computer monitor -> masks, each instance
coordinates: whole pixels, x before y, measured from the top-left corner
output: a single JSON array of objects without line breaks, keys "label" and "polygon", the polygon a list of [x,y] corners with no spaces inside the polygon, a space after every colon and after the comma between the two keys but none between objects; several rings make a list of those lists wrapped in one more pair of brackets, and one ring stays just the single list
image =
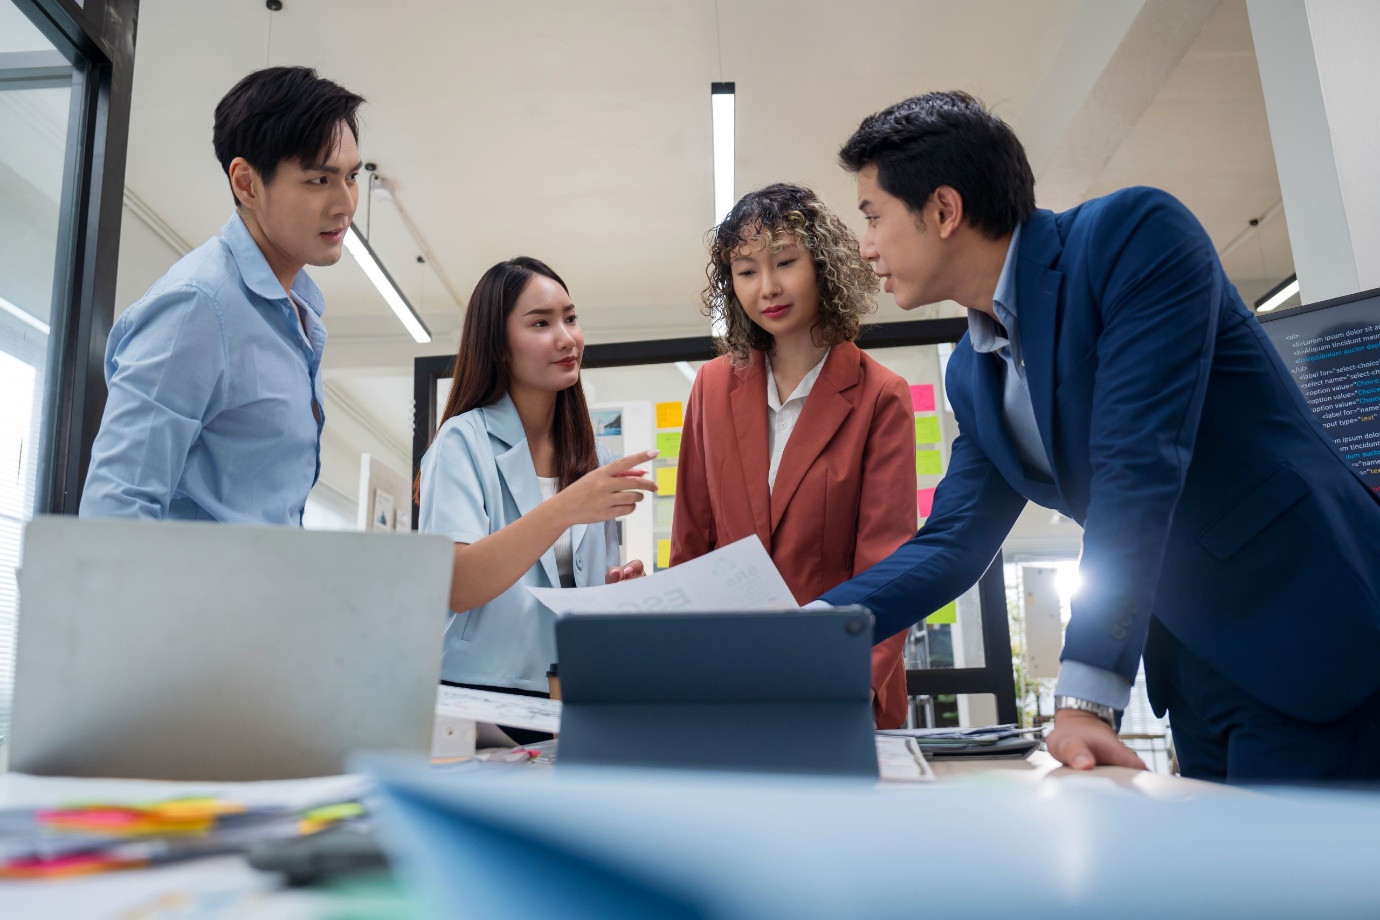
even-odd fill
[{"label": "computer monitor", "polygon": [[1284,311],[1262,314],[1258,316],[1269,339],[1278,349],[1308,404],[1343,454],[1373,491],[1380,492],[1380,288]]},{"label": "computer monitor", "polygon": [[563,699],[558,764],[796,773],[876,779],[878,771],[870,698],[870,662],[874,618],[864,607],[763,612],[576,614],[559,618],[555,624]]}]

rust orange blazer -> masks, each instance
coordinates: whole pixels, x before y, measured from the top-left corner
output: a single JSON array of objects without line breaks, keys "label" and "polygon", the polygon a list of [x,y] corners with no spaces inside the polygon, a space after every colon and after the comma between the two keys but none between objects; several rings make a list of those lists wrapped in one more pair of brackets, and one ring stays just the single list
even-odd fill
[{"label": "rust orange blazer", "polygon": [[[701,367],[688,400],[680,449],[671,556],[674,565],[756,533],[763,542],[799,604],[805,604],[886,557],[915,534],[917,525],[914,416],[907,382],[848,342],[831,350],[786,445],[773,489],[768,488],[769,451],[765,365],[761,354],[754,351],[750,365],[734,369],[725,355]],[[907,701],[903,653],[905,631],[874,647],[872,661],[875,717],[879,728],[898,727],[905,722]]]}]

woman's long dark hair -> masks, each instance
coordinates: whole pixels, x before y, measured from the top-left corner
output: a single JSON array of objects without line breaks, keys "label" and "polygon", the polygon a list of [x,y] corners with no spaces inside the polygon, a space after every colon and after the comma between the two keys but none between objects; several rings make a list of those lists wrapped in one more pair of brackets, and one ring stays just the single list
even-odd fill
[{"label": "woman's long dark hair", "polygon": [[[495,403],[509,392],[510,374],[508,363],[507,322],[523,290],[536,274],[553,280],[569,293],[566,284],[549,266],[534,258],[520,256],[493,266],[480,278],[468,302],[450,392],[439,425],[467,411]],[[579,382],[557,393],[553,430],[559,486],[564,489],[597,466],[595,439],[582,387]],[[420,502],[420,476],[416,485]]]}]

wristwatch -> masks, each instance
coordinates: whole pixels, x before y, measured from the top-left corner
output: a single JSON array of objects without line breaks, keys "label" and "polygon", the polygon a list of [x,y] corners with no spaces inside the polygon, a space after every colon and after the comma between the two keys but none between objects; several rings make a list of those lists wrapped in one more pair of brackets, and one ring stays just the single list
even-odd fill
[{"label": "wristwatch", "polygon": [[1070,696],[1055,696],[1054,705],[1056,712],[1061,709],[1085,711],[1094,714],[1105,722],[1115,731],[1117,730],[1115,710],[1110,706]]}]

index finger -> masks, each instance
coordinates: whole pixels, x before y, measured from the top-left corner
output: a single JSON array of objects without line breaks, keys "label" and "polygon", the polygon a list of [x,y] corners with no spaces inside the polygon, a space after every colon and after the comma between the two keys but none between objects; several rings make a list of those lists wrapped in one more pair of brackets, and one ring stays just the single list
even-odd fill
[{"label": "index finger", "polygon": [[618,474],[630,469],[638,464],[654,459],[660,453],[656,449],[629,455],[605,465],[604,470],[614,474]]}]

